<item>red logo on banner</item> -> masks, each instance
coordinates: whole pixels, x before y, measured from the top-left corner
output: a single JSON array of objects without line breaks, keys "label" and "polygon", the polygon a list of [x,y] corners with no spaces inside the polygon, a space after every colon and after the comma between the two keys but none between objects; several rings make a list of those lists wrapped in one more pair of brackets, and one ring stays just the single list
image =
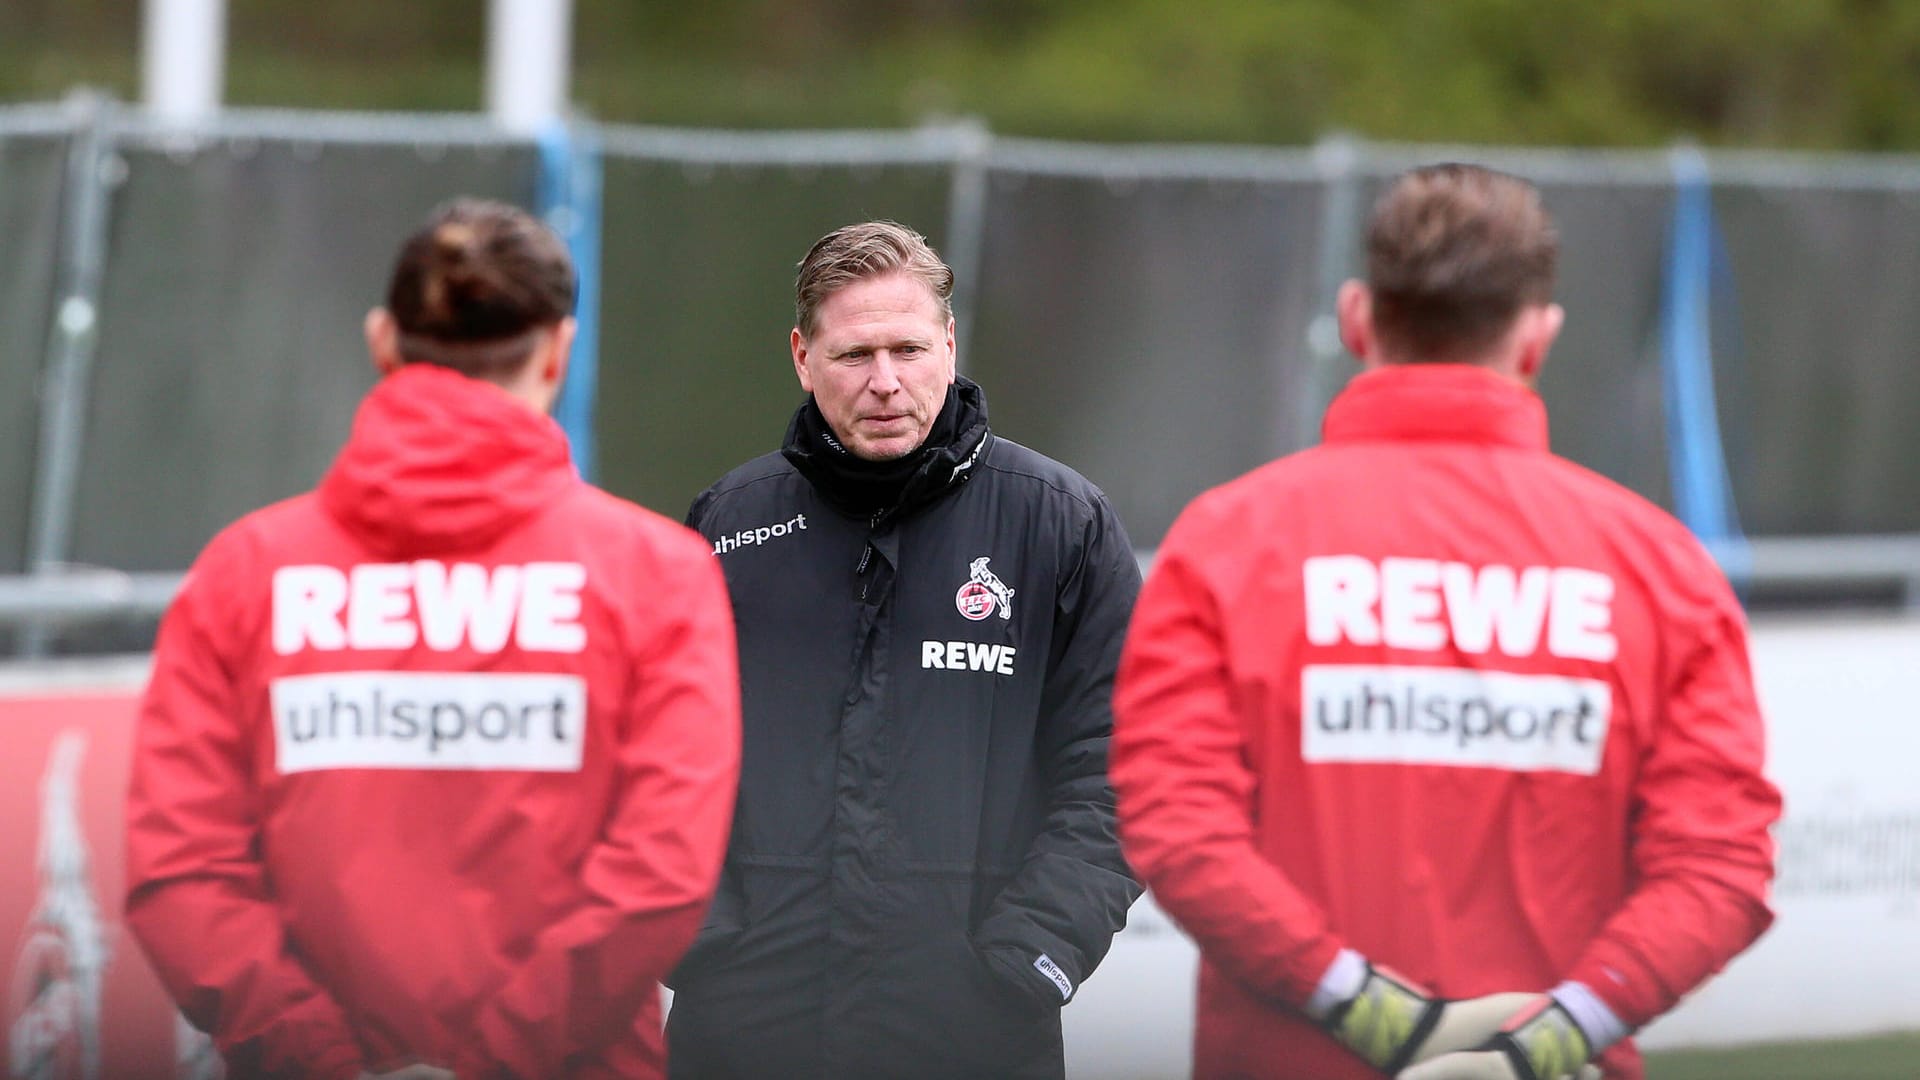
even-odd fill
[{"label": "red logo on banner", "polygon": [[124,891],[122,823],[139,695],[129,688],[145,671],[104,668],[99,688],[58,687],[56,693],[36,694],[30,684],[0,684],[0,732],[5,732],[5,754],[0,754],[0,1078],[19,1080],[217,1080],[222,1065],[203,1035],[186,1026],[135,944],[113,917]]}]

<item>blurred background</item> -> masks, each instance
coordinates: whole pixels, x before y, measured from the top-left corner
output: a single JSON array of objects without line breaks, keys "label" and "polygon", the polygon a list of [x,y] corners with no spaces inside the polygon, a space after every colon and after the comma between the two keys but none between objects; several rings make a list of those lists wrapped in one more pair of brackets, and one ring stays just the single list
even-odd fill
[{"label": "blurred background", "polygon": [[[986,387],[996,430],[1073,464],[1111,494],[1144,559],[1183,504],[1203,489],[1316,439],[1319,414],[1351,372],[1330,324],[1332,291],[1357,269],[1360,222],[1383,181],[1412,164],[1467,158],[1536,180],[1560,224],[1566,332],[1543,378],[1557,450],[1668,506],[1709,543],[1747,599],[1788,816],[1781,826],[1780,924],[1762,945],[1650,1034],[1659,1076],[1910,1076],[1920,1028],[1920,686],[1920,59],[1920,4],[1899,0],[1631,0],[1550,6],[1518,0],[706,0],[698,5],[597,0],[0,0],[0,657],[0,964],[15,963],[6,1035],[15,1054],[86,1025],[41,993],[48,890],[84,888],[107,901],[91,933],[115,941],[118,805],[130,708],[157,614],[200,545],[234,516],[313,485],[372,380],[358,326],[382,292],[396,242],[437,202],[467,192],[538,208],[567,238],[583,268],[582,339],[561,414],[584,470],[605,487],[674,517],[721,471],[776,444],[799,397],[786,354],[793,264],[818,234],[851,220],[890,216],[924,230],[957,269],[962,368]],[[1083,1077],[1182,1076],[1191,1017],[1191,946],[1144,900],[1114,956],[1068,1012],[1069,1063]],[[131,952],[110,950],[107,1053],[174,1030],[135,1016],[153,992]],[[91,862],[50,856],[53,833],[91,838]],[[1756,1052],[1673,1048],[1794,1039]]]}]

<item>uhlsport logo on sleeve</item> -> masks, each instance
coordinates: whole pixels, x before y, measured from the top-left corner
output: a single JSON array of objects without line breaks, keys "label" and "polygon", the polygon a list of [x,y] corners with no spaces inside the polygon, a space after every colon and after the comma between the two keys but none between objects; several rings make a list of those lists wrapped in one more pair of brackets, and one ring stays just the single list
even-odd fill
[{"label": "uhlsport logo on sleeve", "polygon": [[270,693],[279,769],[283,774],[336,769],[507,770],[576,773],[582,766],[588,698],[583,678],[552,674],[361,671],[282,677],[271,682]]},{"label": "uhlsport logo on sleeve", "polygon": [[985,620],[997,612],[1003,620],[1011,620],[1011,601],[1015,591],[1003,582],[989,567],[990,557],[978,557],[971,561],[969,581],[961,586],[956,595],[956,605],[960,613],[971,622]]},{"label": "uhlsport logo on sleeve", "polygon": [[1061,968],[1047,954],[1041,953],[1032,965],[1055,986],[1061,994],[1063,1001],[1071,1000],[1074,986],[1071,980]]},{"label": "uhlsport logo on sleeve", "polygon": [[1558,771],[1590,776],[1598,773],[1610,724],[1611,689],[1606,682],[1580,678],[1423,666],[1313,665],[1302,672],[1302,755],[1309,762],[1392,763],[1491,768],[1515,771]]}]

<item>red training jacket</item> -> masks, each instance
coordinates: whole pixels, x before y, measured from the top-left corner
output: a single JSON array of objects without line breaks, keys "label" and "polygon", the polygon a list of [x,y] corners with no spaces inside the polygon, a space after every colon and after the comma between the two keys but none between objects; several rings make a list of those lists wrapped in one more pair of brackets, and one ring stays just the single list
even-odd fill
[{"label": "red training jacket", "polygon": [[361,406],[350,440],[317,491],[255,512],[222,532],[200,556],[162,624],[138,731],[128,815],[129,923],[170,993],[241,1075],[340,1078],[423,1060],[474,1077],[658,1077],[665,1071],[657,983],[690,943],[717,881],[738,777],[739,713],[734,635],[723,580],[707,545],[687,529],[584,484],[574,473],[562,430],[493,386],[424,364],[385,377]]},{"label": "red training jacket", "polygon": [[[1196,499],[1170,531],[1137,607],[1117,684],[1112,765],[1126,852],[1162,905],[1202,950],[1195,1076],[1358,1079],[1376,1075],[1298,1013],[1340,948],[1351,947],[1449,997],[1546,989],[1567,978],[1584,982],[1631,1028],[1658,1016],[1754,940],[1772,921],[1766,899],[1779,794],[1763,776],[1763,733],[1748,666],[1743,614],[1716,564],[1675,520],[1617,485],[1548,453],[1545,407],[1534,393],[1478,367],[1418,364],[1359,375],[1327,412],[1323,445],[1273,463]],[[1609,1077],[1640,1077],[1640,1059],[1629,1040],[1602,1057]]]}]

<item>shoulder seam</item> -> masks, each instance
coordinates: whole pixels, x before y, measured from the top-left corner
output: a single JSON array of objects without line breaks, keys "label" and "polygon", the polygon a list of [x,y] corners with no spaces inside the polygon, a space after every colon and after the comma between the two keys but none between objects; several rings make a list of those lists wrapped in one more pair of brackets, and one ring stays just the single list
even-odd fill
[{"label": "shoulder seam", "polygon": [[723,487],[718,484],[708,488],[703,494],[711,498],[716,498],[743,490],[756,484],[785,478],[790,475],[797,475],[789,464],[785,471],[776,471],[735,481]]},{"label": "shoulder seam", "polygon": [[[989,460],[981,464],[980,468],[1004,475],[1022,477],[1036,482],[1082,505],[1090,512],[1098,514],[1099,510],[1096,500],[1084,492],[1063,486],[1054,480],[1041,475]],[[996,436],[996,442],[1005,443],[1013,447],[1021,445]],[[1091,482],[1080,476],[1081,481],[1094,491],[1099,491]],[[1069,466],[1059,463],[1060,468],[1071,471]],[[1105,499],[1104,493],[1100,492],[1100,501]],[[1037,451],[1027,451],[1037,455]]]},{"label": "shoulder seam", "polygon": [[1090,512],[1098,514],[1096,502],[1085,494],[1060,485],[1056,482],[1040,475],[1015,469],[989,465],[988,470],[1004,475],[1025,478],[1036,482],[1080,504]]}]

